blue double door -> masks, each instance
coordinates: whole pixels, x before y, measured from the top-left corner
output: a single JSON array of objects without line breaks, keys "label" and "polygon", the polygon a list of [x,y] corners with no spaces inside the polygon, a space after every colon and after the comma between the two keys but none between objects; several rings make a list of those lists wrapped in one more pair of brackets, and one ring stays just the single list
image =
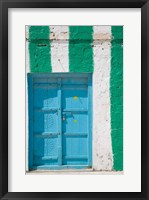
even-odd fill
[{"label": "blue double door", "polygon": [[37,74],[28,74],[29,98],[29,165],[29,169],[46,169],[77,168],[91,167],[92,159],[92,149],[91,151],[92,139],[91,129],[92,123],[92,117],[91,113],[92,109],[92,98],[91,100],[92,92],[92,82],[90,74]]}]

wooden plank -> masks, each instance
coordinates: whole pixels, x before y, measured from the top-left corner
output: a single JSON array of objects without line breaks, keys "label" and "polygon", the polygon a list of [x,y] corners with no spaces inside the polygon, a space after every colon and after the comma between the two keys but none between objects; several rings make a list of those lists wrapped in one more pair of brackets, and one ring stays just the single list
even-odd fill
[{"label": "wooden plank", "polygon": [[92,166],[92,75],[90,74],[88,78],[88,109],[89,113],[88,118],[88,165],[91,166]]},{"label": "wooden plank", "polygon": [[33,164],[33,116],[34,118],[33,113],[33,85],[32,78],[31,74],[29,74],[27,75],[28,81],[28,106],[29,118],[28,120],[29,124],[28,128],[29,126],[28,132],[29,130],[28,144],[29,142],[28,151],[28,166],[29,170],[32,168]]},{"label": "wooden plank", "polygon": [[61,89],[61,78],[58,78],[58,108],[59,106],[58,113],[58,133],[59,131],[58,140],[59,138],[58,143],[58,164],[59,166],[62,165],[62,122],[61,117],[62,119],[61,106],[61,96],[62,96],[61,92],[62,94]]}]

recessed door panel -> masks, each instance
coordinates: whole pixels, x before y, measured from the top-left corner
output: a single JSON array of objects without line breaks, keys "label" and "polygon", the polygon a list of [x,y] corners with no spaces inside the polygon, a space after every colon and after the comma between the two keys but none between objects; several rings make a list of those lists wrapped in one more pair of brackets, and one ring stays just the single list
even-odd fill
[{"label": "recessed door panel", "polygon": [[35,135],[34,140],[34,165],[50,164],[50,165],[54,164],[54,163],[58,165],[58,138],[56,137],[47,137],[40,135]]},{"label": "recessed door panel", "polygon": [[74,133],[78,134],[82,133],[86,134],[88,133],[87,124],[88,120],[88,116],[87,112],[83,112],[79,111],[75,112],[74,111],[70,111],[68,112],[63,112],[63,124],[62,122],[63,126],[63,133]]},{"label": "recessed door panel", "polygon": [[58,131],[58,116],[57,111],[53,112],[55,111],[48,112],[42,111],[36,111],[35,109],[34,114],[34,133],[46,133],[44,132],[53,133],[57,133]]},{"label": "recessed door panel", "polygon": [[34,87],[34,107],[37,109],[44,109],[57,108],[58,106],[58,102],[57,89],[55,88],[51,88],[45,85],[41,87],[39,86]]},{"label": "recessed door panel", "polygon": [[76,135],[70,134],[68,135],[64,134],[63,139],[63,164],[70,165],[87,165],[88,159],[88,154],[87,147],[88,147],[87,143],[88,139],[87,140],[87,135],[85,136],[77,134]]},{"label": "recessed door panel", "polygon": [[87,109],[88,102],[87,101],[87,95],[88,97],[87,89],[87,85],[85,90],[85,88],[83,88],[81,89],[77,87],[74,87],[71,89],[68,87],[63,89],[63,95],[62,108],[65,109]]}]

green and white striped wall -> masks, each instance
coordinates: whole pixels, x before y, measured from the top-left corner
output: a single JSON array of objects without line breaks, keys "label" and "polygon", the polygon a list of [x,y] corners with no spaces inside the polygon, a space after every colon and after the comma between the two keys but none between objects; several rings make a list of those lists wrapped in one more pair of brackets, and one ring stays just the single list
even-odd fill
[{"label": "green and white striped wall", "polygon": [[123,170],[123,27],[121,26],[26,26],[26,73],[53,72],[93,72],[93,149],[93,168],[96,170]]}]

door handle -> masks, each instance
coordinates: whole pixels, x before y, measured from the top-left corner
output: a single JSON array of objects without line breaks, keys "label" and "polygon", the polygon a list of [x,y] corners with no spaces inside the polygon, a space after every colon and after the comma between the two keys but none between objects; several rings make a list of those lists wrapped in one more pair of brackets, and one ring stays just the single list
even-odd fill
[{"label": "door handle", "polygon": [[71,111],[64,111],[66,112],[61,112],[63,113],[62,116],[62,120],[65,121],[66,120],[66,116],[69,117],[73,114],[72,113]]},{"label": "door handle", "polygon": [[64,121],[66,120],[66,116],[64,114],[62,117],[63,122]]}]

